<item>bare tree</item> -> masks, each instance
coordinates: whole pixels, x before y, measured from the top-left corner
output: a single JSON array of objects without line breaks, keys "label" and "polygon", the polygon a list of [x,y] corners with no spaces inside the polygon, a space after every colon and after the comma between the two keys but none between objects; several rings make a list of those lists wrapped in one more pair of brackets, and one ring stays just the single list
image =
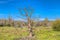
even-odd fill
[{"label": "bare tree", "polygon": [[44,21],[44,26],[48,27],[46,26],[48,26],[48,22],[49,22],[48,18],[45,18]]},{"label": "bare tree", "polygon": [[9,21],[8,26],[12,26],[12,22],[13,22],[11,14],[9,12],[8,17],[8,23]]},{"label": "bare tree", "polygon": [[33,9],[31,8],[22,8],[24,9],[19,9],[19,12],[20,14],[24,20],[27,20],[28,27],[27,25],[29,32],[29,37],[32,37],[33,35],[32,31],[31,20],[32,20],[31,17],[32,19]]}]

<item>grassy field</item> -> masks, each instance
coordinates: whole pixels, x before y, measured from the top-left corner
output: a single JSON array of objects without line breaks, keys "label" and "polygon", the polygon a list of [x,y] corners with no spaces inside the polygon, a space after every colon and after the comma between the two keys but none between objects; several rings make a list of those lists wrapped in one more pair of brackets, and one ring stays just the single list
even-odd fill
[{"label": "grassy field", "polygon": [[[29,34],[27,30],[29,29],[25,28],[20,28],[8,27],[0,27],[0,40],[13,40],[15,38],[19,38],[28,36],[28,34]],[[34,31],[33,29],[36,39],[39,40],[60,40],[60,32],[58,31],[54,31],[50,28],[44,27],[36,27],[35,29],[34,27]]]}]

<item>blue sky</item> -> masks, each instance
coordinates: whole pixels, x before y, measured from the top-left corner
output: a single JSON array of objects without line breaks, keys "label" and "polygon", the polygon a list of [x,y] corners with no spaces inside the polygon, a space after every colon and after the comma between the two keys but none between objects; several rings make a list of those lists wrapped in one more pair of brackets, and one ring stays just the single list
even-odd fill
[{"label": "blue sky", "polygon": [[18,10],[18,8],[22,8],[31,6],[34,10],[34,16],[37,15],[39,15],[41,19],[43,19],[47,17],[49,19],[53,19],[60,18],[60,0],[0,0],[0,18],[8,18],[9,12],[10,14],[12,17],[12,18],[16,19],[20,19],[15,16],[18,15],[19,15]]}]

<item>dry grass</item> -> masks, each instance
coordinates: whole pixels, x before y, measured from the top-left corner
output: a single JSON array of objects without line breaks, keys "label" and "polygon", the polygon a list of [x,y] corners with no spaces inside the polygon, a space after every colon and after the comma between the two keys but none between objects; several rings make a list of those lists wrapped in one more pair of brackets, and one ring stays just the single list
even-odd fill
[{"label": "dry grass", "polygon": [[[28,36],[28,33],[27,28],[20,28],[8,27],[0,27],[0,40],[13,40],[15,38],[19,38]],[[35,26],[33,30],[35,35],[35,36],[37,40],[60,40],[60,32],[54,31],[53,32],[52,28],[44,27],[36,27],[35,29]]]}]

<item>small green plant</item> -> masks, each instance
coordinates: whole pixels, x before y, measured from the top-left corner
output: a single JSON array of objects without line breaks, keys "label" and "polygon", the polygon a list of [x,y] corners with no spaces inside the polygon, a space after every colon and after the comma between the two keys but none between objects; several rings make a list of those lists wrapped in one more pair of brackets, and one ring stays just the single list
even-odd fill
[{"label": "small green plant", "polygon": [[53,30],[57,31],[60,31],[60,20],[55,20],[52,25],[53,29]]}]

